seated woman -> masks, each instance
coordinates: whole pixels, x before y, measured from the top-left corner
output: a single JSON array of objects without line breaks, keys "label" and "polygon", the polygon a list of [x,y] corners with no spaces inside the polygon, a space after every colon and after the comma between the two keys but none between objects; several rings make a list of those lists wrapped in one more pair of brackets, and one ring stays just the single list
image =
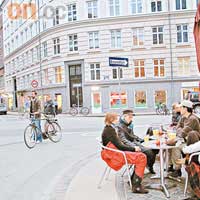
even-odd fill
[{"label": "seated woman", "polygon": [[198,132],[194,131],[188,135],[188,137],[187,146],[183,148],[183,152],[186,156],[185,160],[186,168],[187,173],[188,171],[189,180],[191,187],[197,199],[200,199],[200,156],[193,156],[193,157],[190,164],[187,163],[190,154],[194,153],[195,152],[199,152],[200,150],[200,137]]},{"label": "seated woman", "polygon": [[[125,152],[128,163],[131,164],[135,165],[134,170],[134,172],[131,177],[131,181],[133,186],[132,188],[132,192],[135,193],[148,193],[148,190],[144,189],[144,188],[141,183],[144,175],[144,171],[147,163],[147,160],[146,155],[141,152],[137,152],[141,149],[140,148],[136,146],[135,147],[131,147],[123,144],[119,138],[115,128],[115,126],[118,122],[118,117],[117,113],[107,113],[105,118],[105,122],[106,126],[104,128],[102,135],[102,139],[103,145],[112,148],[120,150]],[[115,170],[119,170],[125,163],[124,158],[118,153],[114,152],[104,149],[101,154],[103,159],[109,166]]]}]

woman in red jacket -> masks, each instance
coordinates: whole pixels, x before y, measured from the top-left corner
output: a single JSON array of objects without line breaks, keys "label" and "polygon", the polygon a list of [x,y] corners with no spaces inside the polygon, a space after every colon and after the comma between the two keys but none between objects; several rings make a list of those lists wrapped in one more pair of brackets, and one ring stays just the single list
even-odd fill
[{"label": "woman in red jacket", "polygon": [[[144,189],[144,188],[141,183],[144,175],[144,171],[147,163],[147,160],[146,155],[141,152],[139,147],[131,147],[123,144],[120,140],[115,129],[115,124],[118,123],[118,117],[117,113],[107,113],[105,118],[105,122],[106,126],[104,128],[102,135],[102,139],[103,145],[108,147],[113,148],[120,150],[125,151],[126,157],[129,164],[133,164],[135,166],[134,168],[134,172],[131,177],[131,181],[133,186],[132,188],[132,192],[135,193],[148,193],[148,190]],[[109,166],[115,170],[119,170],[125,163],[123,157],[120,157],[119,153],[109,151],[109,150],[104,149],[103,151],[102,149],[102,158]]]}]

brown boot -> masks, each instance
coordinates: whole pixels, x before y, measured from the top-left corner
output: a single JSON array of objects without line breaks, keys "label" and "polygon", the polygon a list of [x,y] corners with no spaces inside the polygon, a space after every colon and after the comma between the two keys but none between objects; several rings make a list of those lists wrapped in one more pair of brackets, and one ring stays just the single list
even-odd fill
[{"label": "brown boot", "polygon": [[135,174],[131,177],[132,181],[131,179],[132,183],[132,192],[134,193],[147,194],[149,191],[144,188],[141,184],[142,180],[143,179]]},{"label": "brown boot", "polygon": [[133,194],[134,193],[147,194],[149,191],[145,189],[142,185],[138,186],[133,186],[132,189]]}]

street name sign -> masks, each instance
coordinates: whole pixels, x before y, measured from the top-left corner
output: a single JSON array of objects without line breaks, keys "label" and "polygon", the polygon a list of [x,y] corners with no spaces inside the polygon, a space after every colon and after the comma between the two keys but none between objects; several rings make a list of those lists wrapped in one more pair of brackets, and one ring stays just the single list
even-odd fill
[{"label": "street name sign", "polygon": [[129,61],[128,63],[128,58],[114,57],[109,57],[109,66],[114,67],[128,67]]}]

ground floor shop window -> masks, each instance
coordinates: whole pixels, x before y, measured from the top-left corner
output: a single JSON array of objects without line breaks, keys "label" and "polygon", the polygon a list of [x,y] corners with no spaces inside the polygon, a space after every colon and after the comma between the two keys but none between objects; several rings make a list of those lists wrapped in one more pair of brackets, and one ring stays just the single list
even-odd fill
[{"label": "ground floor shop window", "polygon": [[[128,107],[127,106],[127,93],[125,92],[121,92],[121,96],[119,92],[111,92],[110,97],[110,104],[111,108],[121,108],[119,107],[124,108]],[[121,107],[120,104],[120,95],[121,97]]]},{"label": "ground floor shop window", "polygon": [[92,112],[95,113],[101,113],[102,112],[101,105],[101,93],[99,92],[95,92],[93,93],[92,94]]},{"label": "ground floor shop window", "polygon": [[160,104],[166,104],[167,102],[167,94],[165,90],[158,90],[160,91],[155,91],[155,104],[156,106]]},{"label": "ground floor shop window", "polygon": [[136,91],[135,94],[135,107],[138,108],[142,108],[147,107],[147,98],[146,91]]}]

